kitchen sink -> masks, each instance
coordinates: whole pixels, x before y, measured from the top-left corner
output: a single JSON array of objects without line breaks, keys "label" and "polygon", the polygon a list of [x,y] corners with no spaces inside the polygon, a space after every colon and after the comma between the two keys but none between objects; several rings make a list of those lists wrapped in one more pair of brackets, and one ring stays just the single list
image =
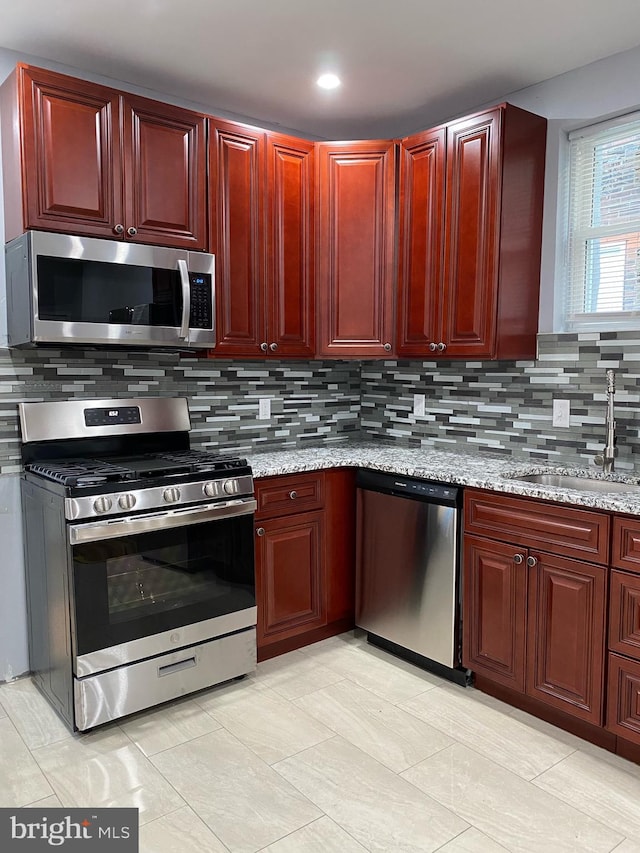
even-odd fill
[{"label": "kitchen sink", "polygon": [[587,477],[578,477],[561,474],[542,474],[519,475],[510,479],[543,485],[583,491],[592,491],[607,493],[631,493],[636,492],[640,497],[640,484],[598,479]]}]

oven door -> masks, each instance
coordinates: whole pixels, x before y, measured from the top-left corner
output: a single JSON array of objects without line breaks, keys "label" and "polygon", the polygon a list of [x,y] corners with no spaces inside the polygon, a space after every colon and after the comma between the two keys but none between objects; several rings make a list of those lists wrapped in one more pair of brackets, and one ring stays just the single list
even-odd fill
[{"label": "oven door", "polygon": [[80,677],[245,629],[256,624],[253,529],[253,514],[257,505],[253,499],[240,499],[221,503],[68,526],[72,572],[74,673]]}]

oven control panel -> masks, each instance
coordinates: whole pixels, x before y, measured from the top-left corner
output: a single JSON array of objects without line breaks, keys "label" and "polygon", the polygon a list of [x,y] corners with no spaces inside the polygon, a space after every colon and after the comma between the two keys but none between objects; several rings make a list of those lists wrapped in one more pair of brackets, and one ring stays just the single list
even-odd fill
[{"label": "oven control panel", "polygon": [[84,409],[84,419],[86,427],[100,427],[113,425],[140,424],[141,422],[140,408],[136,406],[126,406],[128,407],[108,408],[88,408]]}]

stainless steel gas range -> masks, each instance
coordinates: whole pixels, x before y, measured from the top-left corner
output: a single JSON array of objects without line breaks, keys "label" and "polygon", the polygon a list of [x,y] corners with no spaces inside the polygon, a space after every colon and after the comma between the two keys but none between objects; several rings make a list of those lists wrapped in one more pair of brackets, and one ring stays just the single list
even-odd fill
[{"label": "stainless steel gas range", "polygon": [[245,459],[190,450],[187,400],[173,398],[20,403],[24,471],[22,491],[30,638],[30,664],[36,683],[70,727],[82,731],[142,709],[248,673],[256,667],[256,612],[253,539],[253,473]]}]

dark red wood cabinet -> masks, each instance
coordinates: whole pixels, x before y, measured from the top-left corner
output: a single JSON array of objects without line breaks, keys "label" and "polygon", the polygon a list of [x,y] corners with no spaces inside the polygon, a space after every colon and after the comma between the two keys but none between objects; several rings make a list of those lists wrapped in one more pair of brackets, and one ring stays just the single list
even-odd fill
[{"label": "dark red wood cabinet", "polygon": [[468,490],[465,494],[465,530],[463,552],[464,618],[463,664],[490,680],[599,727],[603,721],[607,579],[607,550],[601,558],[598,542],[608,545],[609,518],[606,514],[561,507],[530,500]]},{"label": "dark red wood cabinet", "polygon": [[615,516],[613,523],[609,617],[609,632],[607,729],[618,736],[640,746],[640,518]]},{"label": "dark red wood cabinet", "polygon": [[314,143],[216,119],[209,119],[209,138],[211,247],[216,255],[217,309],[217,344],[211,355],[249,357],[268,355],[276,357],[310,357],[314,355],[314,260],[313,177]]},{"label": "dark red wood cabinet", "polygon": [[318,355],[325,357],[384,357],[393,355],[394,259],[395,227],[395,181],[396,145],[392,140],[317,144],[318,168],[318,264],[317,269]]},{"label": "dark red wood cabinet", "polygon": [[31,228],[201,250],[207,249],[206,121],[204,116],[163,103],[126,94],[105,87],[20,63],[5,83],[0,94],[3,130],[3,162],[7,241]]},{"label": "dark red wood cabinet", "polygon": [[397,326],[397,351],[400,356],[419,357],[510,359],[534,357],[537,327],[546,128],[547,120],[505,103],[493,109],[402,140],[400,155],[400,245]]},{"label": "dark red wood cabinet", "polygon": [[258,505],[255,519],[257,623],[258,658],[262,660],[353,627],[354,617],[355,481],[355,473],[349,469],[256,479],[256,498]]}]

